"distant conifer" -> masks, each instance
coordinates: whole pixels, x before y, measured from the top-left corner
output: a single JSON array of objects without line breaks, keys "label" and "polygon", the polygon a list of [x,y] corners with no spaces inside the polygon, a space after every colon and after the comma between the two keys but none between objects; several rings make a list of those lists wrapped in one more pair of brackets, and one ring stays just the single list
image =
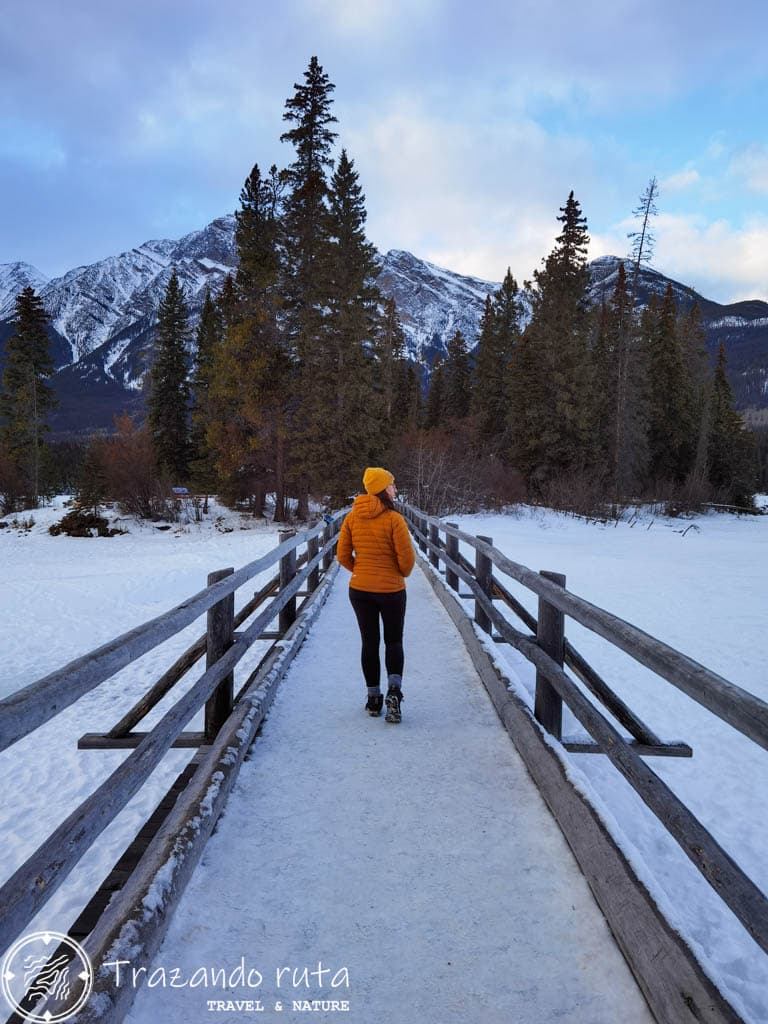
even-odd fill
[{"label": "distant conifer", "polygon": [[745,427],[742,419],[735,410],[733,392],[727,377],[727,361],[724,345],[720,342],[713,386],[711,429],[708,451],[709,479],[712,485],[720,491],[726,502],[746,508],[752,508],[754,503],[754,492],[757,480],[757,462],[755,438]]},{"label": "distant conifer", "polygon": [[26,494],[18,496],[33,507],[37,506],[42,484],[41,474],[45,449],[43,438],[48,429],[45,417],[56,404],[55,396],[47,381],[54,369],[46,327],[49,319],[41,300],[32,287],[26,287],[15,299],[14,332],[5,344],[5,365],[0,392],[0,443],[9,466],[14,467],[14,477]]},{"label": "distant conifer", "polygon": [[590,319],[587,304],[589,277],[586,255],[589,238],[579,203],[571,192],[558,218],[563,228],[542,269],[535,272],[532,296],[532,314],[518,358],[513,362],[511,378],[512,406],[512,456],[516,466],[534,483],[540,484],[565,470],[580,470],[594,461],[594,403],[590,343]]},{"label": "distant conifer", "polygon": [[148,406],[148,421],[158,469],[169,474],[176,484],[187,480],[189,469],[189,394],[187,348],[189,330],[187,304],[175,269],[170,278],[158,311],[154,359],[150,372],[150,392]]}]

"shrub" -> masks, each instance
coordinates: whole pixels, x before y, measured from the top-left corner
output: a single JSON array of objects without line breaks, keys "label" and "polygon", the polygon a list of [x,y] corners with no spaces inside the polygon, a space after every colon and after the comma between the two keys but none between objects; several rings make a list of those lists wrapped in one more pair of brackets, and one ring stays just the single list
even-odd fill
[{"label": "shrub", "polygon": [[49,533],[53,536],[58,536],[62,534],[73,537],[91,537],[95,535],[101,537],[110,537],[123,534],[127,531],[116,528],[109,528],[108,520],[92,511],[88,511],[78,508],[67,513],[59,523],[54,524],[49,527]]}]

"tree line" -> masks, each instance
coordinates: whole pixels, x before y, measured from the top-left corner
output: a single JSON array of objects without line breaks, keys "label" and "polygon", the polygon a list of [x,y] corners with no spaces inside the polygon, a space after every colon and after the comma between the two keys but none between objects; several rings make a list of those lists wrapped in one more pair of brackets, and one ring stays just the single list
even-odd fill
[{"label": "tree line", "polygon": [[[600,505],[652,498],[691,504],[707,501],[751,507],[757,467],[754,440],[735,411],[722,347],[711,371],[698,307],[677,310],[672,287],[640,308],[637,299],[638,271],[653,249],[650,227],[657,191],[654,179],[642,197],[632,259],[619,266],[615,287],[596,310],[588,301],[587,224],[572,192],[557,217],[561,228],[553,249],[526,285],[531,311],[526,317],[519,287],[509,269],[498,291],[487,297],[475,349],[458,331],[430,366],[418,366],[406,356],[405,339],[395,302],[378,293],[376,252],[365,236],[365,199],[353,161],[344,147],[334,161],[333,85],[315,56],[285,106],[283,139],[294,151],[286,169],[253,167],[242,188],[236,219],[237,268],[217,295],[207,294],[193,339],[187,300],[174,270],[158,311],[153,361],[147,376],[147,424],[119,419],[114,437],[93,439],[82,457],[77,484],[90,505],[107,495],[144,516],[165,513],[171,485],[185,485],[263,514],[267,495],[273,495],[276,520],[308,514],[310,496],[339,507],[358,489],[363,467],[381,462],[394,469],[401,489],[432,512],[530,497],[561,506]],[[17,298],[16,334],[8,341],[0,402],[0,487],[6,506],[36,502],[70,458],[55,460],[42,439],[53,396],[46,379],[52,372],[42,304],[30,287]]]}]

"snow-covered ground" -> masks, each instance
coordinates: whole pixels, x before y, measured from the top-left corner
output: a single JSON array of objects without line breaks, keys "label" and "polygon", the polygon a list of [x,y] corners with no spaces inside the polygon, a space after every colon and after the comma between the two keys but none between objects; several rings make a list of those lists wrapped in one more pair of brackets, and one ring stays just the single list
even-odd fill
[{"label": "snow-covered ground", "polygon": [[[665,519],[645,514],[636,521],[601,526],[556,513],[525,509],[518,514],[447,517],[468,532],[492,537],[496,548],[531,569],[564,572],[568,589],[636,625],[761,698],[768,701],[768,677],[765,671],[765,640],[768,617],[768,516],[742,517],[713,513],[688,519]],[[692,759],[648,758],[647,762],[694,813],[762,890],[768,893],[768,753],[625,654],[571,620],[566,620],[566,636],[618,693],[662,739],[687,741],[695,751]],[[575,775],[588,791],[675,926],[685,935],[712,976],[750,1022],[768,1022],[768,960],[605,756],[571,755]],[[493,654],[504,661],[532,705],[535,682],[534,668],[507,645],[493,645]],[[522,603],[536,614],[536,597],[518,584],[502,577]],[[563,735],[586,734],[565,708]]]},{"label": "snow-covered ground", "polygon": [[[569,589],[631,621],[757,695],[768,700],[763,648],[768,605],[768,517],[749,518],[712,514],[689,520],[642,519],[603,527],[548,512],[525,510],[515,515],[461,517],[466,531],[492,536],[497,547],[529,568],[565,572]],[[106,539],[51,538],[46,530],[62,509],[34,512],[35,526],[26,533],[12,527],[0,530],[0,557],[4,582],[0,598],[0,697],[172,606],[203,587],[208,571],[243,564],[276,544],[274,531],[234,517],[232,533],[221,533],[211,523],[165,532],[132,524],[130,535]],[[762,889],[768,892],[768,822],[764,802],[768,786],[768,754],[601,639],[569,621],[568,638],[663,739],[685,739],[694,749],[693,760],[650,758],[649,763],[694,812]],[[0,814],[3,829],[2,880],[8,877],[49,833],[127,755],[118,751],[76,751],[76,740],[83,732],[106,730],[203,629],[199,623],[149,654],[0,756],[0,785],[7,796]],[[589,791],[673,921],[693,944],[706,967],[749,1022],[768,1021],[768,961],[603,756],[573,756],[574,772]],[[173,750],[43,910],[33,926],[66,931],[90,893],[191,754]],[[495,648],[525,692],[532,693],[533,671],[504,645]],[[515,583],[509,587],[533,610],[536,601]],[[566,733],[579,731],[566,715]],[[259,583],[237,601],[244,603]]]}]

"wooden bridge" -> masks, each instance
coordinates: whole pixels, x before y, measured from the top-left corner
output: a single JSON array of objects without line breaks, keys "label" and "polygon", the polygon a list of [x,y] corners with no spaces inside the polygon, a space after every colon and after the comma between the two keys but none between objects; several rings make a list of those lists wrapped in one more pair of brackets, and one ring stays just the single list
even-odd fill
[{"label": "wooden bridge", "polygon": [[[568,778],[568,759],[600,752],[607,755],[764,952],[768,952],[768,900],[644,761],[643,755],[692,756],[685,741],[655,735],[564,638],[564,618],[571,617],[648,667],[765,749],[768,745],[768,705],[666,645],[566,590],[561,575],[531,572],[480,538],[404,505],[425,573],[409,583],[409,623],[415,597],[432,617],[425,634],[448,629],[449,643],[428,643],[426,634],[408,645],[406,724],[382,736],[380,722],[362,718],[352,680],[358,677],[356,635],[335,576],[334,549],[343,512],[298,535],[282,535],[275,550],[238,570],[212,572],[207,588],[175,608],[0,702],[0,751],[12,745],[118,671],[206,613],[208,629],[106,734],[84,733],[81,747],[134,747],[124,762],[41,845],[0,889],[0,952],[12,946],[100,833],[136,793],[172,745],[196,748],[192,759],[69,930],[95,966],[89,998],[70,1021],[203,1020],[208,1008],[198,992],[119,985],[111,964],[128,951],[132,970],[183,959],[189,935],[207,933],[211,954],[226,948],[236,962],[267,931],[265,951],[278,967],[316,944],[327,956],[332,940],[354,965],[349,993],[322,992],[321,1019],[337,1019],[333,1001],[350,1001],[348,1020],[433,1021],[460,1013],[469,1021],[523,1020],[717,1022],[741,1020],[667,921],[593,807]],[[491,648],[510,643],[537,667],[534,713],[505,680]],[[279,708],[255,746],[213,842],[204,884],[192,877],[283,678],[297,655]],[[146,714],[205,656],[207,669],[148,732],[135,731]],[[271,648],[235,692],[234,669],[256,639],[272,641]],[[234,592],[271,566],[280,571],[234,616]],[[344,678],[324,678],[322,650],[349,649]],[[591,736],[590,742],[561,736],[563,700]],[[79,997],[73,990],[67,1004],[20,1001],[21,1014],[63,1014]],[[536,619],[514,598],[505,577],[539,596]],[[272,884],[288,863],[298,898],[275,897]],[[455,791],[474,808],[470,820],[458,821],[449,813]],[[313,844],[296,841],[296,821],[324,839]],[[182,731],[201,707],[206,709],[203,732]],[[293,1019],[284,1012],[307,993],[292,991],[279,1019]],[[628,731],[627,741],[603,714],[601,705]],[[258,809],[254,830],[241,825]],[[566,937],[553,924],[566,915]],[[473,600],[473,623],[464,608],[467,597]],[[321,620],[302,646],[329,595]]]}]

